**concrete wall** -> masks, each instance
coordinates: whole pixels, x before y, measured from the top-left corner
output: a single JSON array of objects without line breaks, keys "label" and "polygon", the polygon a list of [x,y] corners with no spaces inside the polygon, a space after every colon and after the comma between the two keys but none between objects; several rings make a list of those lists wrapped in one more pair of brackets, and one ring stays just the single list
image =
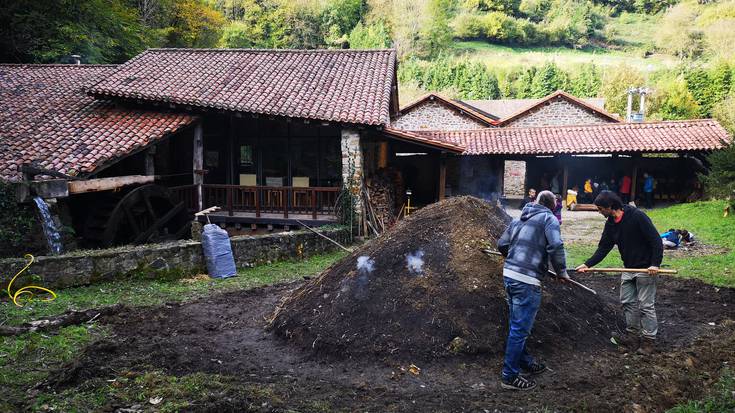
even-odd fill
[{"label": "concrete wall", "polygon": [[524,127],[570,125],[576,125],[606,123],[610,123],[611,121],[566,100],[562,98],[558,98],[505,125],[504,127]]},{"label": "concrete wall", "polygon": [[[188,276],[206,272],[202,251],[201,243],[192,241],[181,241],[169,243],[122,247],[102,250],[79,251],[59,256],[46,256],[38,257],[29,269],[23,273],[13,285],[12,291],[33,281],[33,284],[50,288],[59,288],[84,285],[139,274],[146,276],[157,276],[171,278]],[[285,259],[306,257],[337,249],[335,245],[313,233],[306,231],[295,231],[282,233],[253,236],[240,236],[231,238],[233,253],[238,269]],[[0,260],[0,285],[6,289],[10,280],[28,261],[23,259],[14,258]],[[324,234],[344,245],[349,242],[349,232],[345,229],[323,230]]]},{"label": "concrete wall", "polygon": [[466,115],[463,115],[435,101],[428,101],[414,108],[407,113],[400,116],[393,120],[391,126],[398,129],[407,130],[464,130],[479,129],[487,127],[482,123],[475,120]]}]

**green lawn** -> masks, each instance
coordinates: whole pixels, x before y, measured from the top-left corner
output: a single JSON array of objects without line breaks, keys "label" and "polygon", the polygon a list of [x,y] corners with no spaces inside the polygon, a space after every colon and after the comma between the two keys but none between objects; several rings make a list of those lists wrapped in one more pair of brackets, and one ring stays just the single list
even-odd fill
[{"label": "green lawn", "polygon": [[624,63],[643,71],[650,72],[661,69],[674,67],[679,61],[674,57],[665,55],[654,55],[647,58],[643,57],[642,52],[636,50],[620,51],[596,47],[581,49],[574,49],[563,47],[515,47],[492,44],[481,41],[465,41],[452,43],[452,49],[455,54],[462,55],[468,58],[481,61],[490,66],[507,70],[516,67],[538,66],[550,61],[554,62],[562,68],[569,69],[582,64],[593,63],[600,67],[613,67]]},{"label": "green lawn", "polygon": [[708,283],[720,286],[735,287],[735,217],[722,217],[725,201],[710,201],[677,205],[666,208],[651,210],[649,215],[659,230],[664,231],[669,228],[686,229],[694,233],[698,241],[727,248],[730,252],[720,255],[694,256],[676,259],[666,259],[665,264],[680,271],[680,276],[691,278],[697,278]]},{"label": "green lawn", "polygon": [[[730,250],[726,253],[719,255],[691,256],[684,258],[670,258],[665,256],[662,264],[662,268],[673,268],[679,271],[679,276],[687,278],[696,278],[714,285],[735,288],[735,217],[722,218],[722,213],[726,202],[720,201],[707,201],[703,202],[675,205],[670,207],[646,211],[660,232],[672,228],[686,229],[694,233],[699,242],[724,247]],[[568,260],[571,265],[577,265],[591,256],[595,249],[596,245],[570,244],[567,248]],[[599,266],[622,266],[617,249],[613,250]]]}]

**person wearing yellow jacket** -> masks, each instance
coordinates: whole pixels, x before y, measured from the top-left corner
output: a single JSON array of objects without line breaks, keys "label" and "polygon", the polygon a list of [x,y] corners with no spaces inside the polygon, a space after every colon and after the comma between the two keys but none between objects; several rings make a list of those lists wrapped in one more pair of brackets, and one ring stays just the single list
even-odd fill
[{"label": "person wearing yellow jacket", "polygon": [[589,178],[585,181],[584,186],[584,201],[590,203],[592,202],[593,196],[593,185],[592,180],[593,179]]}]

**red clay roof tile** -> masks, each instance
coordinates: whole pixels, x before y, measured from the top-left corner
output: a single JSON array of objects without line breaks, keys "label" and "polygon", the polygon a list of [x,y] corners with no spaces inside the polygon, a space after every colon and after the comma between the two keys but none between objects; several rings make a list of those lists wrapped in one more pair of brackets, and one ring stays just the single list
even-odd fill
[{"label": "red clay roof tile", "polygon": [[556,126],[517,128],[493,128],[459,131],[420,131],[411,133],[429,138],[441,140],[465,147],[464,155],[482,155],[486,154],[515,155],[582,154],[638,152],[664,152],[701,151],[721,149],[733,139],[717,121],[710,119],[700,120],[671,121],[642,123],[617,123],[571,126]]},{"label": "red clay roof tile", "polygon": [[223,110],[371,125],[389,125],[391,96],[396,60],[395,50],[268,50],[246,49],[150,49],[120,66],[88,90],[94,96],[165,102],[181,105],[214,108]]},{"label": "red clay roof tile", "polygon": [[32,163],[67,174],[84,176],[128,153],[151,143],[194,122],[197,118],[191,115],[122,108],[107,100],[96,100],[82,92],[82,86],[95,81],[115,70],[115,66],[75,65],[0,65],[0,103],[3,109],[0,113],[0,179],[16,181],[22,178],[19,168],[24,163]]}]

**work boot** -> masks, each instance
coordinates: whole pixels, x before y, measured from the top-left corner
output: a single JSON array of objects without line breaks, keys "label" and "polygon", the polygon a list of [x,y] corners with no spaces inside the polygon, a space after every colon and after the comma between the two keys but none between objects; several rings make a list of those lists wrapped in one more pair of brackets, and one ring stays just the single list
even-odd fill
[{"label": "work boot", "polygon": [[532,376],[539,375],[547,370],[547,368],[545,364],[538,362],[533,362],[533,363],[526,367],[522,369],[525,374]]},{"label": "work boot", "polygon": [[621,334],[617,333],[613,334],[612,338],[617,345],[620,350],[635,351],[639,348],[640,342],[639,336],[628,332],[626,332]]},{"label": "work boot", "polygon": [[503,389],[518,390],[525,391],[534,389],[537,385],[535,381],[531,379],[527,379],[520,375],[510,379],[501,378],[501,386]]},{"label": "work boot", "polygon": [[640,347],[638,348],[637,353],[643,355],[650,355],[654,353],[655,351],[655,339],[645,338],[645,337],[641,339]]}]

